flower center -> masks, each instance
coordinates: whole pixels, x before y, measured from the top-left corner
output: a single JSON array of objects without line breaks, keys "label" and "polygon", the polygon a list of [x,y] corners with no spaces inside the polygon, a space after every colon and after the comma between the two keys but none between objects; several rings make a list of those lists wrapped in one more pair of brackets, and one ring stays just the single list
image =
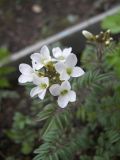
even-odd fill
[{"label": "flower center", "polygon": [[61,93],[62,96],[66,95],[68,92],[68,90],[64,89],[66,90],[62,90]]},{"label": "flower center", "polygon": [[43,83],[41,83],[40,86],[41,89],[46,89],[47,88],[47,84]]},{"label": "flower center", "polygon": [[45,58],[41,58],[41,63],[44,65],[45,64],[47,59]]},{"label": "flower center", "polygon": [[64,56],[60,56],[59,59],[60,60],[64,60]]},{"label": "flower center", "polygon": [[72,68],[67,68],[66,71],[68,75],[71,75],[72,73]]}]

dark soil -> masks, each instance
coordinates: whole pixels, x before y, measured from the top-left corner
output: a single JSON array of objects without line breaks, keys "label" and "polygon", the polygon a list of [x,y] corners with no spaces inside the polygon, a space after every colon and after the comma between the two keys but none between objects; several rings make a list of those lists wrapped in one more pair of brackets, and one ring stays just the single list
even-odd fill
[{"label": "dark soil", "polygon": [[[28,155],[24,155],[20,152],[21,146],[21,145],[14,142],[14,140],[12,140],[4,133],[7,131],[11,129],[13,122],[13,118],[15,113],[18,112],[22,113],[24,115],[30,115],[30,111],[31,101],[30,97],[28,97],[28,93],[27,95],[24,88],[25,87],[19,86],[13,83],[14,85],[13,87],[11,84],[11,88],[9,88],[9,91],[13,92],[14,90],[16,95],[17,94],[18,95],[14,98],[10,97],[6,98],[2,98],[0,102],[0,160],[7,160],[7,157],[12,157],[12,156],[18,160],[29,160],[34,156],[30,154]],[[8,89],[7,89],[2,92],[4,92]],[[13,160],[15,159],[11,159],[9,160]]]},{"label": "dark soil", "polygon": [[38,0],[5,0],[0,0],[0,46],[4,46],[8,48],[11,52],[15,52],[19,50],[28,45],[32,44],[38,40],[58,32],[68,27],[86,19],[92,16],[105,11],[112,7],[118,3],[119,3],[119,0],[97,0],[99,1],[91,0]]}]

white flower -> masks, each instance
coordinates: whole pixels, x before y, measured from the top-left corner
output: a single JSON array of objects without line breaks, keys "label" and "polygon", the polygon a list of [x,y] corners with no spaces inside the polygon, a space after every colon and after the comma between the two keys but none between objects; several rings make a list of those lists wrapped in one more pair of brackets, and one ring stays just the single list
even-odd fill
[{"label": "white flower", "polygon": [[22,73],[18,79],[18,82],[21,83],[32,82],[33,81],[33,77],[36,75],[37,77],[37,74],[31,66],[27,64],[23,63],[19,65],[19,69],[21,73]]},{"label": "white flower", "polygon": [[69,55],[64,63],[60,62],[59,61],[56,65],[55,63],[55,67],[56,71],[60,74],[60,80],[69,80],[71,76],[72,77],[78,77],[83,75],[84,73],[83,69],[82,69],[79,67],[75,67],[75,66],[77,63],[77,58],[75,54],[70,54],[72,55]]},{"label": "white flower", "polygon": [[42,68],[44,66],[53,59],[51,58],[49,50],[47,46],[43,46],[40,51],[40,53],[35,53],[31,55],[32,62],[33,66],[36,70],[38,70]]},{"label": "white flower", "polygon": [[73,54],[71,52],[72,50],[71,46],[70,48],[67,48],[63,49],[63,51],[58,47],[55,48],[52,49],[54,50],[52,50],[54,58],[58,61],[65,61],[67,57],[71,54]]},{"label": "white flower", "polygon": [[70,84],[68,81],[63,81],[65,82],[62,82],[61,86],[58,84],[54,84],[49,88],[51,89],[49,89],[51,94],[54,96],[58,96],[58,101],[57,99],[58,104],[61,108],[65,108],[68,104],[68,102],[75,102],[76,100],[76,94],[73,90],[72,92]]},{"label": "white flower", "polygon": [[44,99],[47,89],[49,85],[49,81],[48,77],[36,77],[38,76],[34,77],[33,82],[35,85],[38,85],[32,89],[30,93],[30,96],[33,97],[36,95],[38,95],[38,96],[41,100]]}]

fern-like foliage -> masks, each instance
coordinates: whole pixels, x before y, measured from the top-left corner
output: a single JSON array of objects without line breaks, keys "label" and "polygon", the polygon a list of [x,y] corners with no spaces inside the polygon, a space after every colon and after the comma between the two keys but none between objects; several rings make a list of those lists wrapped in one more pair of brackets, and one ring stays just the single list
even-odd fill
[{"label": "fern-like foliage", "polygon": [[[34,160],[84,160],[116,160],[120,159],[120,95],[120,82],[119,71],[116,72],[116,67],[120,64],[117,64],[116,59],[120,56],[119,47],[114,44],[114,49],[106,48],[103,53],[102,62],[99,63],[96,57],[96,49],[93,48],[93,46],[85,51],[81,60],[84,67],[86,71],[85,75],[79,78],[72,81],[72,87],[77,93],[77,101],[72,105],[70,104],[66,109],[60,109],[54,101],[54,99],[47,98],[48,100],[41,102],[41,107],[36,120],[41,124],[40,135],[40,146],[33,152],[37,155],[34,158]],[[112,60],[115,59],[115,61]]]}]

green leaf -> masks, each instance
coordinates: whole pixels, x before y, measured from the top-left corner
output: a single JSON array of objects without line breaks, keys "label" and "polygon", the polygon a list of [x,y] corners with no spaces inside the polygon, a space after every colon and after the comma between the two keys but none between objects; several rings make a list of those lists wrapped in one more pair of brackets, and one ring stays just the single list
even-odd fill
[{"label": "green leaf", "polygon": [[1,48],[0,49],[0,60],[1,60],[7,57],[10,53],[7,48],[3,48],[5,47]]},{"label": "green leaf", "polygon": [[6,78],[2,77],[4,78],[0,78],[0,88],[9,87],[10,87],[10,83],[9,82]]},{"label": "green leaf", "polygon": [[28,154],[32,151],[33,147],[33,145],[29,143],[26,142],[22,144],[22,146],[21,150],[23,154]]},{"label": "green leaf", "polygon": [[13,67],[8,66],[10,67],[0,67],[0,76],[6,75],[11,73],[15,71],[15,68]]},{"label": "green leaf", "polygon": [[49,104],[44,107],[43,111],[41,111],[41,112],[37,114],[37,116],[36,120],[38,121],[42,121],[47,119],[51,117],[52,115],[52,113],[53,115],[55,111],[55,107],[54,104]]},{"label": "green leaf", "polygon": [[105,160],[103,157],[99,156],[95,156],[94,159],[95,160]]},{"label": "green leaf", "polygon": [[102,22],[101,25],[103,29],[110,29],[112,33],[117,34],[115,33],[120,33],[120,11],[115,14],[111,16],[106,17]]}]

